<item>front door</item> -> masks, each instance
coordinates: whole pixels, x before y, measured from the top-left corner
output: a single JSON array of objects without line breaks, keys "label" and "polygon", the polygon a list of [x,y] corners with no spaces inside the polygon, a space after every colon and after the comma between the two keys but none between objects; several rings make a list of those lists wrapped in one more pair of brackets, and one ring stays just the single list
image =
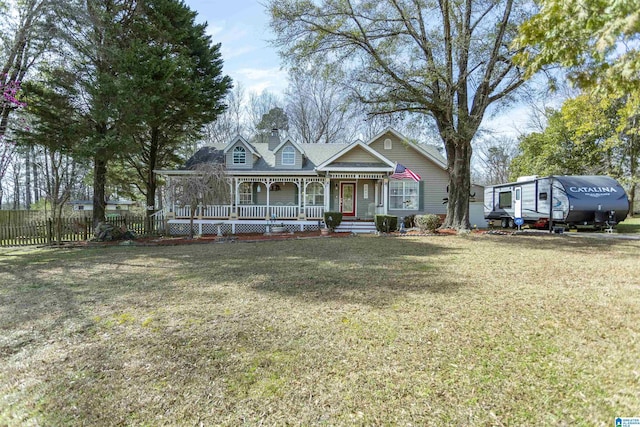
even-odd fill
[{"label": "front door", "polygon": [[355,216],[356,207],[355,198],[355,183],[341,183],[340,192],[340,210],[344,216]]}]

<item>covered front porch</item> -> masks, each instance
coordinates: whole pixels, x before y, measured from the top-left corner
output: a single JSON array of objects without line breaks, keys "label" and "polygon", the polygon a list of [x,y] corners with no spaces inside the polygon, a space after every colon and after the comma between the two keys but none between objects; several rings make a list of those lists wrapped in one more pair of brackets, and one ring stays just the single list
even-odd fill
[{"label": "covered front porch", "polygon": [[[388,180],[383,173],[330,173],[323,177],[300,177],[270,176],[266,177],[240,176],[230,178],[230,186],[231,202],[227,204],[209,204],[203,203],[195,207],[193,217],[199,220],[219,220],[236,221],[240,220],[285,221],[295,220],[316,222],[323,219],[325,211],[335,211],[342,212],[345,220],[371,220],[377,213],[386,213],[386,205],[383,200],[388,200]],[[192,217],[191,206],[180,204],[179,194],[167,194],[168,198],[165,203],[164,215],[166,219],[188,219]],[[170,175],[167,179],[180,179]]]}]

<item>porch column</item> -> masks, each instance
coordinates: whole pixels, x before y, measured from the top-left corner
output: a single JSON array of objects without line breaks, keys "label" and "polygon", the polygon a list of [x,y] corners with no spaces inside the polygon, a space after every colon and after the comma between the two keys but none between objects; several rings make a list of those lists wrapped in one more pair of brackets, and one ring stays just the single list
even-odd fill
[{"label": "porch column", "polygon": [[235,219],[239,219],[240,215],[239,208],[240,199],[239,201],[239,182],[238,178],[234,178],[234,185],[235,215]]},{"label": "porch column", "polygon": [[234,188],[235,178],[229,180],[229,190],[230,194],[229,201],[229,213],[231,216],[234,212],[234,198],[235,200]]},{"label": "porch column", "polygon": [[326,212],[330,210],[330,178],[325,178],[324,193],[324,211]]},{"label": "porch column", "polygon": [[166,180],[166,186],[165,184],[166,191],[164,192],[165,202],[164,200],[165,206],[165,211],[171,212],[175,212],[175,198],[174,189],[172,184],[171,175],[167,175]]},{"label": "porch column", "polygon": [[304,212],[303,207],[303,202],[305,199],[304,194],[306,190],[306,179],[302,179],[298,178],[297,180],[298,190],[298,210],[297,217],[300,218],[301,214],[305,213]]},{"label": "porch column", "polygon": [[270,191],[271,183],[272,183],[271,179],[267,179],[265,180],[266,190],[267,188],[266,197],[266,203],[267,207],[266,212],[266,220],[270,220],[271,219],[270,198]]},{"label": "porch column", "polygon": [[389,180],[390,179],[386,178],[383,181],[383,198],[382,203],[383,207],[383,211],[385,215],[388,214],[388,210],[389,190]]}]

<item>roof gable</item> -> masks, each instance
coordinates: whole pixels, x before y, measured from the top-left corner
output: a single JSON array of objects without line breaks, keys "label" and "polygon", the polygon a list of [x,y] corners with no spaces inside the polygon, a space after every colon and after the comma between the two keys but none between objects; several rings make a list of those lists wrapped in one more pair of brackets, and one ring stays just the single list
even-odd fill
[{"label": "roof gable", "polygon": [[361,154],[361,157],[370,159],[372,163],[382,163],[387,166],[392,168],[396,165],[380,153],[360,141],[356,141],[355,143],[348,145],[344,148],[319,165],[316,169],[320,171],[325,170],[333,163],[339,163],[341,159],[346,159],[350,153],[353,154]]},{"label": "roof gable", "polygon": [[246,147],[252,154],[258,157],[262,157],[258,152],[253,145],[249,143],[246,139],[239,135],[233,139],[232,140],[225,148],[223,151],[225,154],[233,147],[237,146],[238,143],[240,143]]},{"label": "roof gable", "polygon": [[305,154],[303,149],[299,146],[299,144],[295,142],[288,138],[287,140],[281,142],[278,146],[274,148],[273,152],[276,153],[286,145],[290,145],[294,147],[299,153],[303,155]]},{"label": "roof gable", "polygon": [[368,146],[381,139],[387,134],[390,133],[401,141],[407,146],[412,148],[426,158],[430,160],[440,167],[446,170],[447,166],[446,159],[439,153],[435,147],[413,143],[403,135],[389,126],[388,128],[379,133],[369,140],[366,144]]}]

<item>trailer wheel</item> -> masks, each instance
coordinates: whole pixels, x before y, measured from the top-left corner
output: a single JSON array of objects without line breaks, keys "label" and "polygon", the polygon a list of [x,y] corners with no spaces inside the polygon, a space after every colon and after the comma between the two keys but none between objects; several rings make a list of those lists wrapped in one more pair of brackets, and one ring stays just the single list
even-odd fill
[{"label": "trailer wheel", "polygon": [[508,223],[508,228],[515,229],[516,227],[515,220],[513,218],[509,218]]},{"label": "trailer wheel", "polygon": [[504,228],[508,228],[509,224],[509,218],[502,218],[501,221],[501,227]]}]

